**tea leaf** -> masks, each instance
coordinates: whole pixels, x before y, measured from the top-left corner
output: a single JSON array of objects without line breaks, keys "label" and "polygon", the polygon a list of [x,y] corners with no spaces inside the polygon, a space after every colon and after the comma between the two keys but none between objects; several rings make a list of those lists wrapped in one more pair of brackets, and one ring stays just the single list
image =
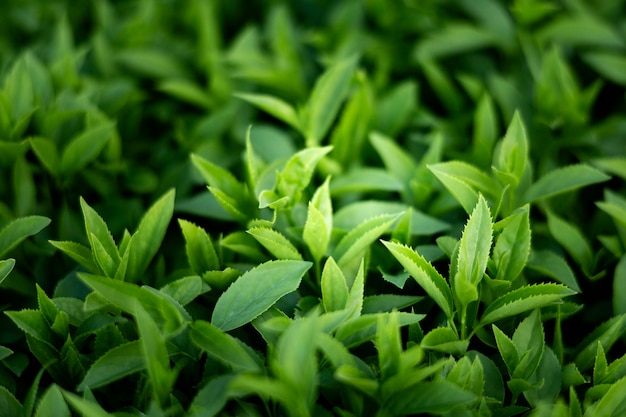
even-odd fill
[{"label": "tea leaf", "polygon": [[346,308],[346,303],[348,299],[348,289],[345,276],[332,257],[329,257],[326,262],[322,271],[320,287],[321,287],[323,305],[326,312],[337,311]]},{"label": "tea leaf", "polygon": [[96,158],[110,139],[115,135],[115,122],[104,122],[96,126],[89,128],[82,133],[74,137],[62,152],[60,166],[60,172],[65,175],[79,171]]},{"label": "tea leaf", "polygon": [[191,222],[179,218],[178,222],[184,236],[186,245],[185,246],[188,261],[191,268],[195,273],[200,274],[210,270],[218,270],[220,262],[210,237],[204,229]]},{"label": "tea leaf", "polygon": [[385,404],[385,408],[395,415],[405,415],[425,413],[428,414],[444,414],[459,406],[475,401],[476,397],[473,393],[464,390],[451,383],[444,381],[439,381],[435,382],[420,382],[404,390],[392,394]]},{"label": "tea leaf", "polygon": [[254,227],[247,230],[247,232],[251,235],[273,255],[278,259],[302,260],[302,257],[295,246],[281,233],[273,229],[265,227]]},{"label": "tea leaf", "polygon": [[4,226],[0,231],[0,257],[3,257],[10,251],[28,237],[36,234],[49,225],[51,221],[49,218],[41,216],[28,216],[15,219]]},{"label": "tea leaf", "polygon": [[136,302],[135,307],[134,315],[140,339],[140,343],[150,383],[153,393],[153,397],[157,400],[159,404],[165,404],[175,381],[175,375],[170,368],[168,353],[165,340],[154,321],[142,306],[140,302]]},{"label": "tea leaf", "polygon": [[20,311],[7,311],[5,314],[23,331],[34,338],[50,343],[54,342],[54,335],[51,331],[49,325],[46,321],[42,312],[34,310],[29,310],[25,309]]},{"label": "tea leaf", "polygon": [[414,176],[417,169],[417,165],[410,155],[390,138],[377,132],[371,132],[369,138],[371,143],[384,163],[386,170],[397,178],[400,182],[407,184]]},{"label": "tea leaf", "polygon": [[560,284],[553,284],[546,283],[521,287],[505,294],[494,301],[486,308],[478,325],[480,327],[498,320],[551,304],[575,293],[574,291]]},{"label": "tea leaf", "polygon": [[87,399],[78,396],[68,391],[63,391],[63,395],[72,408],[76,410],[85,417],[113,417],[114,415],[106,412],[95,400],[91,401]]},{"label": "tea leaf", "polygon": [[550,251],[545,250],[541,251],[533,251],[529,257],[527,267],[553,278],[561,283],[566,285],[570,288],[577,292],[581,292],[581,288],[579,286],[575,276],[566,261],[561,257]]},{"label": "tea leaf", "polygon": [[210,290],[209,286],[205,284],[202,278],[198,276],[188,276],[169,283],[160,289],[159,291],[175,300],[179,304],[182,306],[186,305],[202,294]]},{"label": "tea leaf", "polygon": [[50,240],[49,243],[67,255],[90,272],[94,274],[100,272],[94,260],[90,249],[78,243],[62,241],[54,241]]},{"label": "tea leaf", "polygon": [[334,195],[341,195],[351,193],[381,191],[402,191],[405,185],[394,176],[385,170],[377,168],[357,168],[332,181],[331,186],[331,193]]},{"label": "tea leaf", "polygon": [[370,245],[380,237],[398,217],[397,215],[382,215],[365,221],[352,230],[341,239],[333,252],[333,256],[338,259],[337,263],[341,269],[355,259]]},{"label": "tea leaf", "polygon": [[251,349],[246,346],[239,340],[225,333],[210,323],[205,321],[196,321],[191,326],[191,339],[197,346],[215,358],[231,366],[237,371],[247,371],[258,372],[262,370],[259,358],[252,354]]},{"label": "tea leaf", "polygon": [[610,177],[595,169],[587,165],[579,164],[556,169],[551,171],[537,180],[527,191],[524,197],[524,201],[531,202],[550,197],[586,186],[592,184],[607,181]]},{"label": "tea leaf", "polygon": [[244,100],[284,122],[300,132],[301,128],[301,122],[295,110],[290,104],[274,96],[262,94],[239,93],[235,93],[234,96]]},{"label": "tea leaf", "polygon": [[528,142],[526,134],[526,129],[519,113],[516,111],[496,154],[496,168],[501,171],[512,174],[519,184],[522,178],[528,162]]},{"label": "tea leaf", "polygon": [[0,260],[0,284],[4,281],[11,272],[13,269],[15,265],[15,259],[11,258],[4,260]]},{"label": "tea leaf", "polygon": [[398,373],[400,366],[400,356],[402,352],[402,347],[397,312],[392,312],[385,315],[378,315],[377,329],[375,341],[376,348],[378,352],[379,366],[381,377],[383,381]]},{"label": "tea leaf", "polygon": [[57,385],[51,385],[42,396],[38,403],[36,412],[33,417],[71,417],[71,413],[69,408],[63,397],[61,391]]},{"label": "tea leaf", "polygon": [[211,320],[212,324],[225,331],[231,330],[241,326],[254,319],[273,305],[283,296],[297,289],[303,276],[311,266],[310,262],[291,260],[279,260],[264,263],[243,274],[223,293],[217,301]]},{"label": "tea leaf", "polygon": [[547,215],[548,219],[548,227],[553,238],[562,246],[566,249],[569,254],[582,268],[585,273],[590,274],[593,258],[591,247],[584,236],[577,227],[560,218],[553,213],[548,211]]},{"label": "tea leaf", "polygon": [[377,130],[389,137],[395,137],[407,122],[417,107],[417,100],[418,86],[413,80],[403,82],[396,84],[378,104],[376,114]]},{"label": "tea leaf", "polygon": [[452,318],[454,314],[452,295],[450,288],[445,280],[429,262],[410,248],[406,246],[396,243],[383,241],[383,243],[392,254],[403,266],[426,292],[444,312],[448,318]]},{"label": "tea leaf", "polygon": [[59,174],[61,165],[61,158],[57,146],[52,140],[41,137],[35,137],[30,139],[29,138],[30,145],[39,160],[42,164],[53,176],[57,176]]},{"label": "tea leaf", "polygon": [[120,262],[120,258],[116,244],[106,223],[95,210],[88,205],[82,197],[80,199],[80,204],[83,215],[85,225],[86,233],[92,248],[94,255],[98,245],[103,249],[105,254],[109,257],[113,265],[113,275],[115,269]]},{"label": "tea leaf", "polygon": [[623,301],[626,299],[626,254],[619,261],[615,268],[614,276],[613,281],[613,313],[616,315],[626,314],[626,306]]},{"label": "tea leaf", "polygon": [[531,242],[531,235],[529,215],[529,207],[525,206],[521,212],[514,213],[496,224],[496,228],[501,229],[501,232],[496,241],[493,252],[493,259],[497,268],[497,274],[495,279],[513,281],[517,278],[524,268],[530,252]]},{"label": "tea leaf", "polygon": [[614,317],[600,325],[583,340],[576,349],[577,353],[575,358],[575,362],[578,368],[583,372],[589,369],[593,364],[597,349],[598,342],[602,344],[604,351],[608,351],[626,331],[626,315],[622,314]]},{"label": "tea leaf", "polygon": [[330,239],[330,231],[327,226],[326,219],[322,213],[310,201],[308,208],[307,218],[304,227],[302,236],[310,251],[315,261],[319,262],[321,258],[325,255]]},{"label": "tea leaf", "polygon": [[480,100],[474,113],[474,118],[473,125],[474,125],[472,146],[473,150],[474,158],[477,162],[478,166],[485,168],[490,166],[492,159],[492,151],[497,138],[498,126],[498,121],[494,104],[490,95],[485,93]]},{"label": "tea leaf", "polygon": [[308,148],[298,152],[289,159],[282,170],[276,174],[276,189],[280,194],[280,196],[289,197],[291,206],[300,200],[302,191],[307,187],[310,182],[316,166],[321,159],[333,149],[329,146],[324,147],[316,147]]},{"label": "tea leaf", "polygon": [[129,256],[128,265],[126,273],[126,281],[135,282],[139,280],[159,248],[163,239],[173,213],[175,194],[175,190],[173,189],[165,194],[151,206],[143,216],[135,233],[133,234],[132,243],[129,248]]},{"label": "tea leaf", "polygon": [[3,386],[0,386],[0,407],[3,411],[7,417],[19,417],[23,416],[23,407],[15,397],[8,389]]},{"label": "tea leaf", "polygon": [[599,73],[610,80],[618,84],[626,85],[626,78],[625,74],[626,66],[626,60],[621,53],[616,53],[609,51],[595,51],[593,52],[588,52],[583,55],[583,59]]},{"label": "tea leaf", "polygon": [[88,370],[84,378],[77,388],[80,392],[88,389],[95,389],[99,387],[107,385],[112,382],[142,370],[146,368],[146,362],[140,341],[138,340],[120,345],[111,349],[97,359]]},{"label": "tea leaf", "polygon": [[348,93],[350,82],[357,65],[358,57],[355,56],[338,62],[333,65],[324,72],[317,80],[308,100],[306,117],[303,124],[303,132],[309,145],[318,145],[326,134],[337,114],[342,103],[345,99]]},{"label": "tea leaf", "polygon": [[457,332],[448,327],[439,327],[432,330],[426,334],[420,343],[420,346],[426,349],[457,355],[462,355],[466,352],[469,345],[469,340],[460,340]]},{"label": "tea leaf", "polygon": [[475,286],[481,281],[486,268],[491,246],[493,229],[490,211],[486,201],[480,194],[478,203],[471,214],[460,239],[457,264],[458,264],[458,270],[455,276],[455,284],[457,280],[464,280],[471,283]]}]

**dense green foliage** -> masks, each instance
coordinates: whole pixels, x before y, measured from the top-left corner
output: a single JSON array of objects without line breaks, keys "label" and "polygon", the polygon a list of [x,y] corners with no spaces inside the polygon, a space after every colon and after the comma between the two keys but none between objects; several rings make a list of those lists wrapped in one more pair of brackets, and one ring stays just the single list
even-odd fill
[{"label": "dense green foliage", "polygon": [[0,19],[0,415],[4,417],[135,416],[380,416],[624,416],[626,409],[626,2],[622,0],[295,0],[291,1],[165,0],[3,0]]}]

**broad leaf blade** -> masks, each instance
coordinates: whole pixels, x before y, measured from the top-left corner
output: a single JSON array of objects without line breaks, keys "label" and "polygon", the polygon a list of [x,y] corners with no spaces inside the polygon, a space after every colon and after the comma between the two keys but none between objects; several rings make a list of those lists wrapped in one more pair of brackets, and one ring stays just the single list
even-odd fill
[{"label": "broad leaf blade", "polygon": [[2,257],[28,237],[36,234],[49,225],[51,221],[49,218],[41,216],[29,216],[15,219],[6,225],[0,232],[0,257]]},{"label": "broad leaf blade", "polygon": [[95,361],[86,374],[83,380],[78,386],[78,391],[83,391],[86,389],[95,389],[134,373],[145,369],[146,363],[142,349],[141,342],[137,340],[120,345],[111,349]]},{"label": "broad leaf blade", "polygon": [[296,247],[281,233],[273,229],[266,227],[253,227],[246,232],[251,235],[273,255],[278,259],[295,260],[302,260],[302,257]]},{"label": "broad leaf blade", "polygon": [[592,184],[606,181],[611,178],[600,171],[583,164],[578,164],[556,169],[545,175],[532,184],[526,193],[524,199],[527,203],[550,197],[586,186]]},{"label": "broad leaf blade", "polygon": [[288,103],[274,96],[262,94],[240,93],[235,93],[234,96],[244,100],[282,121],[288,124],[292,127],[297,130],[301,129],[299,118],[294,108]]},{"label": "broad leaf blade", "polygon": [[560,300],[567,296],[575,294],[575,292],[563,285],[547,283],[525,286],[509,292],[493,301],[485,310],[479,323],[479,327],[496,321],[504,318],[509,317],[528,311],[545,306]]},{"label": "broad leaf blade", "polygon": [[283,296],[297,289],[303,276],[311,266],[310,262],[290,260],[278,260],[264,263],[242,275],[225,291],[217,301],[212,317],[212,324],[225,331],[231,330],[241,326],[254,319],[273,305]]}]

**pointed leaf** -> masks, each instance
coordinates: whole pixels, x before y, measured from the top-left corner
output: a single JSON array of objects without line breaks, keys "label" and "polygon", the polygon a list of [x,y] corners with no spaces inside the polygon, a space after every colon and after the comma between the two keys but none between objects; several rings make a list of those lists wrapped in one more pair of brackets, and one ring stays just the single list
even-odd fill
[{"label": "pointed leaf", "polygon": [[303,276],[311,266],[310,262],[290,260],[278,260],[264,263],[243,274],[223,293],[217,301],[212,317],[212,324],[225,331],[231,330],[241,326],[254,319],[273,305],[283,296],[297,289]]},{"label": "pointed leaf", "polygon": [[50,240],[49,243],[67,255],[90,272],[93,273],[98,273],[99,271],[91,252],[89,248],[78,243],[65,241],[54,241]]},{"label": "pointed leaf", "polygon": [[527,205],[522,211],[511,215],[496,224],[496,228],[501,230],[493,250],[493,259],[497,269],[496,280],[503,280],[512,281],[517,278],[525,266],[530,252],[531,242],[531,234],[529,216],[529,209]]},{"label": "pointed leaf", "polygon": [[126,274],[126,280],[135,282],[139,280],[159,248],[163,239],[173,213],[175,194],[175,189],[169,191],[153,204],[143,216],[135,233],[133,234],[132,243],[129,249],[129,261]]},{"label": "pointed leaf", "polygon": [[301,130],[300,121],[295,109],[288,103],[277,97],[263,94],[239,93],[235,93],[234,96],[244,100],[262,110],[282,121],[288,124],[295,129],[299,131]]},{"label": "pointed leaf", "polygon": [[13,270],[15,263],[15,259],[11,258],[8,258],[10,259],[0,261],[0,284],[4,281],[11,272]]},{"label": "pointed leaf", "polygon": [[101,151],[107,143],[113,136],[115,132],[115,122],[105,122],[93,127],[92,127],[75,136],[63,151],[61,158],[60,169],[63,174],[68,174],[78,172],[99,155]]},{"label": "pointed leaf", "polygon": [[564,297],[575,294],[573,290],[559,284],[544,283],[540,284],[525,286],[509,292],[498,298],[489,305],[485,310],[479,323],[479,327],[496,321],[504,318],[512,316],[541,307],[545,306],[560,300]]},{"label": "pointed leaf", "polygon": [[251,235],[273,255],[278,259],[302,260],[302,257],[296,247],[281,233],[273,229],[266,227],[253,227],[246,232]]},{"label": "pointed leaf", "polygon": [[556,169],[551,171],[537,180],[528,190],[525,195],[524,200],[530,202],[549,197],[597,183],[607,181],[610,177],[591,167],[583,164],[578,164]]},{"label": "pointed leaf", "polygon": [[476,285],[481,281],[486,268],[491,246],[492,239],[493,227],[491,216],[486,200],[480,194],[478,203],[471,214],[462,234],[459,245],[458,260],[457,259],[458,271],[455,280],[460,279]]},{"label": "pointed leaf", "polygon": [[346,308],[346,303],[348,299],[348,289],[345,276],[332,257],[329,256],[322,271],[321,281],[322,303],[326,312],[337,311]]},{"label": "pointed leaf", "polygon": [[454,314],[452,295],[450,288],[445,280],[431,264],[409,247],[393,242],[386,242],[381,242],[389,249],[392,254],[403,266],[426,292],[444,312],[448,318],[452,318]]},{"label": "pointed leaf", "polygon": [[28,237],[39,233],[44,228],[49,225],[51,221],[49,218],[41,216],[29,216],[15,219],[3,227],[0,231],[0,257],[2,257]]},{"label": "pointed leaf", "polygon": [[95,389],[134,373],[143,370],[146,366],[140,341],[138,340],[120,345],[111,349],[97,359],[88,370],[82,382],[76,388],[80,391],[87,389]]}]

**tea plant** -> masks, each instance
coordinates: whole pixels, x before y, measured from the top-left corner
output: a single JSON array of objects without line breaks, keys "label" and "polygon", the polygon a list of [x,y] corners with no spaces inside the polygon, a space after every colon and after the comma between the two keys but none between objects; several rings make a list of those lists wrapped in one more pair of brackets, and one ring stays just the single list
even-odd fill
[{"label": "tea plant", "polygon": [[82,416],[408,416],[622,416],[626,411],[626,225],[624,121],[626,73],[624,2],[544,1],[340,1],[247,3],[219,1],[100,1],[77,5],[68,1],[8,0],[0,17],[0,290],[3,332],[0,336],[0,415],[9,417]]}]

